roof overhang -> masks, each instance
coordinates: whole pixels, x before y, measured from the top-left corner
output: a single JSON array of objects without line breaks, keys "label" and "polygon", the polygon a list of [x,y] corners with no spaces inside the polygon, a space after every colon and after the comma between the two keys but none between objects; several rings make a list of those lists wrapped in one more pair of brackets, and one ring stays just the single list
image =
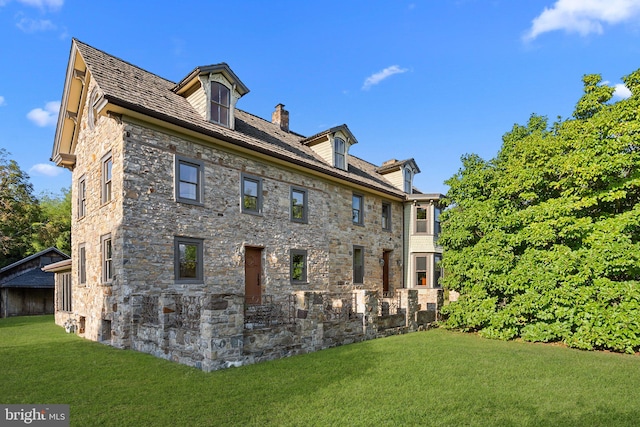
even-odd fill
[{"label": "roof overhang", "polygon": [[70,271],[72,266],[72,261],[71,259],[67,259],[65,260],[50,264],[41,268],[42,271],[47,272],[51,272],[56,273],[61,272]]},{"label": "roof overhang", "polygon": [[89,73],[86,65],[80,53],[74,40],[72,43],[71,48],[58,118],[51,159],[56,165],[72,170],[75,165],[75,156],[74,152],[79,130],[79,124],[86,95],[86,88],[89,82]]},{"label": "roof overhang", "polygon": [[239,94],[243,96],[250,91],[242,82],[226,63],[220,63],[211,65],[197,67],[172,89],[177,95],[182,95],[188,92],[196,85],[200,83],[199,78],[200,76],[212,74],[222,74],[228,82],[232,84]]},{"label": "roof overhang", "polygon": [[337,132],[342,132],[347,138],[347,144],[351,145],[359,143],[355,137],[349,129],[346,124],[341,124],[343,125],[336,126],[321,132],[309,137],[302,140],[301,143],[306,145],[311,146],[321,142],[325,141],[330,138],[334,138]]},{"label": "roof overhang", "polygon": [[[159,112],[142,107],[112,96],[105,95],[99,114],[104,115],[114,114],[175,132],[180,135],[190,137],[199,142],[206,142],[214,144],[218,147],[234,152],[239,152],[250,157],[255,157],[297,170],[304,173],[325,178],[335,182],[346,182],[358,189],[401,201],[405,200],[405,194],[390,190],[385,190],[373,185],[367,185],[359,180],[346,176],[339,171],[321,167],[314,163],[292,158],[281,153],[252,145],[240,139],[235,138]],[[332,129],[349,129],[344,125]]]}]

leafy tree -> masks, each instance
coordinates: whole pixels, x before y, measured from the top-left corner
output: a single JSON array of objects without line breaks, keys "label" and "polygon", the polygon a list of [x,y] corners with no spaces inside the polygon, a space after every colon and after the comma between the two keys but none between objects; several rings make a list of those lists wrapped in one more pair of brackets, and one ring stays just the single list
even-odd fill
[{"label": "leafy tree", "polygon": [[8,265],[23,258],[25,254],[29,253],[31,236],[33,231],[33,225],[39,222],[41,212],[37,200],[33,195],[33,188],[26,173],[22,171],[16,162],[8,159],[9,153],[4,149],[0,149],[0,267]]},{"label": "leafy tree", "polygon": [[41,209],[41,215],[40,222],[34,225],[34,232],[32,236],[31,246],[34,252],[40,251],[53,246],[68,254],[71,254],[71,193],[69,189],[62,189],[61,195],[57,196],[46,194],[40,196],[39,202]]},{"label": "leafy tree", "polygon": [[549,126],[546,117],[532,115],[526,126],[516,125],[503,138],[503,145],[494,160],[486,161],[475,155],[463,155],[461,170],[446,182],[451,187],[446,197],[451,208],[442,214],[443,231],[439,239],[445,248],[443,266],[446,272],[443,282],[446,288],[460,292],[460,300],[444,308],[445,326],[479,333],[484,336],[503,339],[521,338],[531,341],[562,341],[573,347],[633,352],[640,350],[640,170],[640,73],[640,69],[623,79],[632,93],[630,98],[611,103],[613,89],[602,84],[600,75],[588,75],[583,78],[584,94],[578,102],[572,118],[558,121]]}]

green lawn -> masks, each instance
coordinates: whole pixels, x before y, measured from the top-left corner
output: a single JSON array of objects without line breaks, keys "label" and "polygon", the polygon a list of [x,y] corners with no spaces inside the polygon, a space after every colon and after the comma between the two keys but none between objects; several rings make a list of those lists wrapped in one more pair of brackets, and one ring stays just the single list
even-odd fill
[{"label": "green lawn", "polygon": [[52,315],[4,319],[0,319],[0,362],[2,369],[0,403],[70,404],[72,426],[110,425],[117,426],[221,426],[225,425],[332,426],[478,425],[551,426],[631,426],[640,424],[640,358],[635,356],[573,350],[558,346],[486,340],[473,335],[437,330],[385,338],[261,364],[208,373],[132,351],[119,350],[79,338],[54,325]]}]

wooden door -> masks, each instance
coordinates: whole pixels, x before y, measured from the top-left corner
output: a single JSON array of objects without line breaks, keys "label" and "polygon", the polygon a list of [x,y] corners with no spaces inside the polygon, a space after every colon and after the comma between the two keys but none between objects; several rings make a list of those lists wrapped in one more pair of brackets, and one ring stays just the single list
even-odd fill
[{"label": "wooden door", "polygon": [[261,285],[262,267],[261,263],[262,255],[262,248],[245,247],[245,300],[247,304],[261,304]]},{"label": "wooden door", "polygon": [[389,268],[390,252],[392,251],[384,251],[383,254],[383,293],[385,293],[389,292]]}]

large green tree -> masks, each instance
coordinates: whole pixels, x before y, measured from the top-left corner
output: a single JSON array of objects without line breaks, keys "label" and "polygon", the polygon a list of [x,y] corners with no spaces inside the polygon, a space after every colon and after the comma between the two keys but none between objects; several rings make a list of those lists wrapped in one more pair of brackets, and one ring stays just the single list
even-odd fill
[{"label": "large green tree", "polygon": [[503,145],[494,160],[486,161],[475,155],[463,155],[461,170],[446,182],[451,187],[446,197],[451,207],[442,215],[443,231],[440,240],[444,247],[445,288],[460,291],[460,299],[443,310],[446,326],[480,333],[484,336],[503,339],[521,338],[532,341],[562,341],[573,347],[631,352],[640,350],[640,175],[640,73],[640,69],[623,79],[632,96],[612,103],[613,88],[603,84],[599,75],[588,75],[583,78],[584,94],[577,103],[573,117],[549,125],[546,118],[533,115],[525,126],[517,125],[503,137]]},{"label": "large green tree", "polygon": [[41,194],[39,198],[39,203],[41,211],[40,222],[34,225],[31,246],[34,252],[37,252],[50,247],[55,247],[69,255],[71,252],[71,193],[69,189],[62,189],[60,195],[45,194]]},{"label": "large green tree", "polygon": [[0,149],[0,268],[23,258],[26,254],[30,254],[31,244],[31,238],[34,231],[34,226],[41,220],[41,211],[37,200],[33,194],[33,188],[26,173],[22,171],[16,162],[8,158],[8,152],[4,149]]}]

